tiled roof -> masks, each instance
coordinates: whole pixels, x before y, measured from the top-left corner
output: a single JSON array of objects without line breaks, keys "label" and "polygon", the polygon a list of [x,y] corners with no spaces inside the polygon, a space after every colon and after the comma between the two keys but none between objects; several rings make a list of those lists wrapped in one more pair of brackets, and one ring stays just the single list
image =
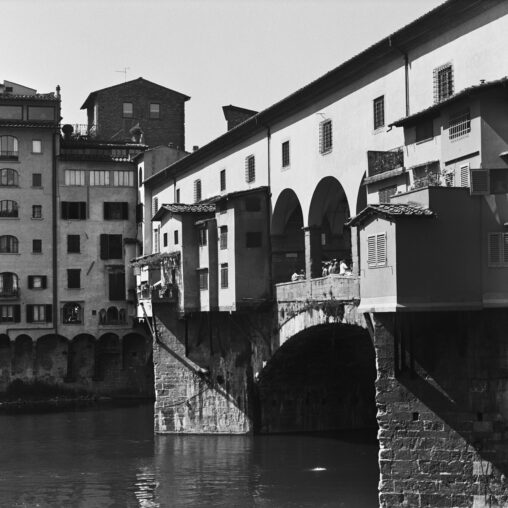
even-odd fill
[{"label": "tiled roof", "polygon": [[481,92],[487,89],[499,86],[506,86],[508,83],[508,76],[495,80],[489,82],[485,82],[475,85],[466,88],[448,98],[425,109],[391,123],[389,126],[397,126],[397,127],[413,123],[421,118],[437,115],[438,111],[444,106],[448,105],[467,96],[472,95],[478,92]]},{"label": "tiled roof", "polygon": [[415,217],[419,218],[424,217],[434,217],[435,215],[433,211],[429,209],[414,205],[404,204],[394,204],[386,203],[384,204],[373,204],[369,205],[356,216],[348,220],[346,225],[351,226],[355,226],[365,223],[370,217],[377,216],[381,216],[390,219],[395,219],[399,217]]},{"label": "tiled roof", "polygon": [[214,203],[204,202],[192,204],[175,203],[169,204],[163,204],[152,218],[152,221],[156,221],[161,220],[166,213],[167,212],[179,214],[186,213],[211,213],[215,212],[216,206]]},{"label": "tiled roof", "polygon": [[26,94],[1,93],[0,94],[0,100],[27,100],[42,101],[40,100],[46,101],[50,100],[51,101],[58,101],[60,100],[52,91],[51,93],[41,94],[34,94],[30,95]]},{"label": "tiled roof", "polygon": [[4,120],[0,120],[0,127],[21,128],[59,128],[59,122],[34,122],[26,121]]}]

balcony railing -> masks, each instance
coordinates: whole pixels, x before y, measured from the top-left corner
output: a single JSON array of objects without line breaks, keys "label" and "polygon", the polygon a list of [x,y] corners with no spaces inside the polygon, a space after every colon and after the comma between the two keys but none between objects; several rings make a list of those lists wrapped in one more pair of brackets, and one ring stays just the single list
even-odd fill
[{"label": "balcony railing", "polygon": [[86,138],[95,138],[97,134],[97,130],[96,125],[80,124],[72,124],[73,130],[71,135],[71,139],[79,138],[77,139]]},{"label": "balcony railing", "polygon": [[0,160],[9,161],[17,161],[19,153],[16,149],[16,151],[5,150],[1,150],[0,153]]},{"label": "balcony railing", "polygon": [[359,277],[353,276],[345,276],[336,274],[332,274],[327,276],[309,280],[302,280],[293,282],[281,283],[276,285],[276,297],[278,302],[303,301],[324,301],[329,300],[348,301],[352,301],[360,298],[360,290]]},{"label": "balcony railing", "polygon": [[368,163],[368,176],[370,177],[382,174],[387,172],[404,166],[404,154],[402,148],[398,148],[390,151],[367,151]]},{"label": "balcony railing", "polygon": [[3,287],[5,288],[0,289],[0,298],[18,298],[19,296],[19,288],[7,288]]}]

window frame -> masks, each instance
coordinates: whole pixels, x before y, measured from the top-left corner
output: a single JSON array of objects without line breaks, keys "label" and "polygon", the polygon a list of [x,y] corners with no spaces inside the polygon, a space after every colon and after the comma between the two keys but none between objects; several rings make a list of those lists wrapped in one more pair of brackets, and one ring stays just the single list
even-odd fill
[{"label": "window frame", "polygon": [[0,254],[19,254],[19,241],[17,237],[13,235],[8,234],[4,235],[0,235]]},{"label": "window frame", "polygon": [[[70,254],[77,254],[81,253],[81,249],[80,234],[75,234],[69,235],[68,233],[67,238],[67,253]],[[77,246],[77,251],[76,249]]]},{"label": "window frame", "polygon": [[[454,77],[453,62],[447,62],[447,63],[433,69],[433,75],[434,97],[434,103],[439,103],[453,96],[455,83],[454,82]],[[446,82],[441,81],[443,76]]]},{"label": "window frame", "polygon": [[245,181],[250,184],[250,183],[254,183],[256,178],[256,168],[255,155],[253,154],[249,154],[245,159]]},{"label": "window frame", "polygon": [[[321,154],[325,155],[332,152],[333,148],[333,126],[332,119],[328,118],[320,122],[319,127],[319,149]],[[327,130],[329,126],[329,133]]]},{"label": "window frame", "polygon": [[229,278],[228,263],[221,263],[220,268],[220,288],[223,289],[227,289],[229,286]]},{"label": "window frame", "polygon": [[374,130],[377,131],[385,127],[385,98],[384,94],[374,99],[373,100],[373,120]]},{"label": "window frame", "polygon": [[0,219],[11,218],[19,218],[19,206],[17,201],[8,199],[2,199],[0,202]]},{"label": "window frame", "polygon": [[[42,140],[40,139],[32,139],[32,146],[31,153],[39,155],[43,153],[42,142]],[[35,149],[36,145],[36,143],[39,143],[39,150],[37,150]]]},{"label": "window frame", "polygon": [[[149,118],[152,119],[160,119],[160,103],[150,103],[149,106]],[[152,106],[157,106],[157,110],[152,111]]]},{"label": "window frame", "polygon": [[32,254],[42,254],[42,239],[32,239]]},{"label": "window frame", "polygon": [[[0,168],[0,187],[19,187],[19,174],[17,170],[10,168]],[[2,182],[4,179],[6,182],[4,185]],[[13,183],[9,183],[10,180]],[[9,177],[10,174],[10,179]]]},{"label": "window frame", "polygon": [[81,283],[81,269],[69,269],[68,267],[67,272],[67,289],[80,289],[82,288]]},{"label": "window frame", "polygon": [[199,290],[202,291],[208,291],[209,287],[209,279],[208,281],[209,272],[208,268],[201,268],[203,269],[198,269],[199,275]]},{"label": "window frame", "polygon": [[[487,260],[489,268],[503,268],[508,267],[508,232],[501,232],[489,232],[487,238],[487,254],[488,252]],[[496,238],[497,236],[497,246],[499,254],[499,261],[493,261],[492,248],[493,243],[491,239]]]},{"label": "window frame", "polygon": [[[132,118],[134,117],[133,112],[133,103],[131,102],[122,102],[122,117],[125,118]],[[130,107],[129,109],[128,105],[130,105]]]},{"label": "window frame", "polygon": [[202,200],[202,184],[201,179],[197,179],[193,181],[194,195],[194,203],[196,203]]},{"label": "window frame", "polygon": [[228,228],[227,224],[219,227],[219,246],[220,250],[227,250],[228,246]]},{"label": "window frame", "polygon": [[36,220],[40,220],[43,219],[42,209],[42,205],[32,205],[32,214],[31,218]]},{"label": "window frame", "polygon": [[281,142],[281,168],[286,169],[290,168],[290,140],[288,139]]},{"label": "window frame", "polygon": [[[379,268],[386,267],[388,262],[387,255],[387,234],[385,231],[380,233],[375,233],[371,235],[367,235],[367,264],[368,268]],[[384,243],[384,249],[380,254],[380,243]]]},{"label": "window frame", "polygon": [[[0,160],[15,161],[19,160],[19,145],[18,138],[14,136],[10,135],[0,135]],[[12,150],[8,149],[12,143]]]},{"label": "window frame", "polygon": [[226,169],[221,169],[220,172],[220,192],[222,192],[226,191]]}]

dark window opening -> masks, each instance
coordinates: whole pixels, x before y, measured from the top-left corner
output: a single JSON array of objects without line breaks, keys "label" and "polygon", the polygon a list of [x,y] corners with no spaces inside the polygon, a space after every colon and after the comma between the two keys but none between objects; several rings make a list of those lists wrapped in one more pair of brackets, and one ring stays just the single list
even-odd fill
[{"label": "dark window opening", "polygon": [[77,289],[81,287],[80,282],[80,276],[81,270],[79,269],[67,269],[67,287],[70,289]]},{"label": "dark window opening", "polygon": [[246,247],[248,248],[252,248],[261,247],[262,245],[262,233],[260,232],[247,232],[246,235]]},{"label": "dark window opening", "polygon": [[61,202],[61,215],[62,219],[69,220],[86,220],[86,202],[71,201],[69,202]]},{"label": "dark window opening", "polygon": [[114,234],[110,235],[106,234],[100,234],[100,259],[123,259],[123,254],[122,235]]},{"label": "dark window opening", "polygon": [[67,235],[67,252],[70,253],[80,253],[80,235]]},{"label": "dark window opening", "polygon": [[128,202],[104,202],[103,204],[104,220],[128,220]]}]

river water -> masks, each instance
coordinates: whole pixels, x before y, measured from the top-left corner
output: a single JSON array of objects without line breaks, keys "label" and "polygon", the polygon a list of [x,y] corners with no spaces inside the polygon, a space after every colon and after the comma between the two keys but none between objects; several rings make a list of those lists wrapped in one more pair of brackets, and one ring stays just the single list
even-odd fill
[{"label": "river water", "polygon": [[0,506],[8,508],[21,507],[82,508],[123,507],[261,508],[312,507],[376,508],[378,473],[376,432],[352,432],[328,435],[214,436],[153,436],[153,408],[150,404],[134,407],[112,407],[44,414],[0,415]]}]

